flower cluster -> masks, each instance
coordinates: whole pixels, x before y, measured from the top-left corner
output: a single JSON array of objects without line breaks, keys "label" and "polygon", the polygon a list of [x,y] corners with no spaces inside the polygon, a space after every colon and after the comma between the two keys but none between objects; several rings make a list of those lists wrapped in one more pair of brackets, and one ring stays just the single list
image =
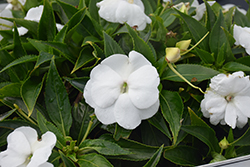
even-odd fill
[{"label": "flower cluster", "polygon": [[201,103],[201,111],[205,117],[210,118],[210,122],[214,125],[220,123],[224,125],[227,124],[233,128],[237,127],[242,128],[247,122],[250,115],[250,110],[249,112],[250,105],[249,100],[250,102],[250,85],[249,76],[244,76],[244,73],[241,71],[230,74],[220,74],[216,76],[211,79],[210,88],[206,92],[205,97]]}]

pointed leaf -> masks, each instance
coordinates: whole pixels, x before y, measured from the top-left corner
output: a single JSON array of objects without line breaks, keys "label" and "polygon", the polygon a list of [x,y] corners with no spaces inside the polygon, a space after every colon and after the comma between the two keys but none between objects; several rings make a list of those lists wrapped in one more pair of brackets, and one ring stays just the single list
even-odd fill
[{"label": "pointed leaf", "polygon": [[234,19],[234,23],[235,23],[240,26],[245,27],[250,27],[250,23],[247,17],[248,16],[246,16],[242,13],[236,8],[235,11]]},{"label": "pointed leaf", "polygon": [[5,86],[0,89],[0,99],[4,98],[5,97],[20,97],[20,90],[21,84],[19,83],[11,83]]},{"label": "pointed leaf", "polygon": [[211,30],[216,21],[216,16],[211,7],[205,0],[204,2],[206,6],[206,17],[207,15],[206,20],[206,26],[208,30]]},{"label": "pointed leaf", "polygon": [[215,60],[212,54],[204,50],[197,48],[195,48],[195,50],[202,61],[206,64],[213,64]]},{"label": "pointed leaf", "polygon": [[115,126],[115,131],[113,136],[116,141],[117,139],[117,141],[121,138],[125,138],[125,139],[129,138],[130,134],[131,134],[132,130],[128,130],[123,128],[117,124]]},{"label": "pointed leaf", "polygon": [[51,63],[46,82],[45,93],[45,101],[46,107],[49,112],[48,113],[51,119],[57,126],[60,129],[64,136],[68,135],[69,134],[69,130],[71,126],[72,122],[71,111],[71,107],[69,102],[69,98],[63,83],[59,75],[55,65],[54,59],[52,59]]},{"label": "pointed leaf", "polygon": [[160,95],[160,101],[161,111],[164,117],[169,124],[170,128],[173,138],[173,145],[175,145],[177,140],[178,135],[181,127],[181,122],[183,111],[183,103],[178,93],[169,91],[163,90]]},{"label": "pointed leaf", "polygon": [[76,167],[73,161],[72,161],[59,150],[59,153],[62,159],[62,161],[63,161],[65,166],[70,167]]},{"label": "pointed leaf", "polygon": [[225,70],[230,71],[250,71],[250,67],[240,63],[236,62],[230,62],[226,63],[222,68]]},{"label": "pointed leaf", "polygon": [[78,164],[83,167],[85,166],[88,167],[113,167],[113,165],[104,157],[100,155],[95,153],[90,153],[92,154],[86,154],[82,156],[79,157]]},{"label": "pointed leaf", "polygon": [[43,51],[41,51],[37,59],[37,61],[34,68],[37,68],[42,64],[48,61],[52,61],[51,60],[54,55],[51,54]]},{"label": "pointed leaf", "polygon": [[70,83],[70,84],[81,92],[83,92],[84,88],[86,84],[89,79],[89,77],[84,77],[74,78],[70,78],[64,77],[64,79]]},{"label": "pointed leaf", "polygon": [[103,32],[104,36],[103,34],[104,38],[104,48],[105,56],[107,57],[114,54],[125,54],[124,52],[116,41],[105,32]]},{"label": "pointed leaf", "polygon": [[230,145],[239,146],[249,146],[250,144],[250,128],[248,128],[246,132],[239,138],[233,142],[231,143],[230,144]]},{"label": "pointed leaf", "polygon": [[143,167],[156,167],[161,157],[162,152],[163,150],[163,146],[165,145],[162,145],[155,153],[150,159]]}]

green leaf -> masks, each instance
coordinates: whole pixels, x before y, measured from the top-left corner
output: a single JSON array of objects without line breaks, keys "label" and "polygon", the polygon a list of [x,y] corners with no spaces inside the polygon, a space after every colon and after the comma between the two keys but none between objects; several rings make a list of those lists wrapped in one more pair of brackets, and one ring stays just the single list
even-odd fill
[{"label": "green leaf", "polygon": [[131,28],[127,23],[126,26],[130,35],[133,40],[133,44],[134,50],[140,53],[146,57],[152,64],[155,64],[156,62],[156,56],[155,58],[152,51],[146,42],[144,42],[144,40],[137,35],[136,31]]},{"label": "green leaf", "polygon": [[30,116],[31,115],[36,103],[38,97],[42,89],[43,84],[45,77],[42,78],[42,81],[40,78],[34,77],[30,77],[24,81],[21,87],[20,93],[21,91],[21,96],[24,102],[27,107],[29,113],[28,116]]},{"label": "green leaf", "polygon": [[64,79],[70,83],[70,84],[81,92],[83,92],[83,90],[86,84],[89,79],[89,77],[84,77],[74,78],[70,78],[64,77]]},{"label": "green leaf", "polygon": [[44,5],[43,12],[41,18],[39,22],[38,33],[38,37],[40,40],[44,40],[53,41],[54,38],[56,33],[56,25],[54,13],[53,9],[49,1],[50,0],[44,0]]},{"label": "green leaf", "polygon": [[191,125],[185,125],[187,126],[182,126],[182,128],[181,129],[190,134],[194,136],[203,142],[209,147],[210,151],[214,151],[218,153],[220,152],[220,148],[218,143],[219,143],[214,131],[211,128],[203,126]]},{"label": "green leaf", "polygon": [[163,146],[165,145],[162,145],[154,154],[150,159],[143,167],[156,167],[161,157],[161,155],[163,151]]},{"label": "green leaf", "polygon": [[3,121],[4,120],[11,115],[17,110],[15,109],[13,109],[0,115],[0,121]]},{"label": "green leaf", "polygon": [[56,42],[62,42],[63,43],[65,39],[67,31],[68,31],[68,25],[64,25],[64,26],[56,35],[53,41]]},{"label": "green leaf", "polygon": [[[209,79],[218,74],[219,74],[219,72],[210,68],[199,65],[193,64],[179,64],[181,65],[176,65],[176,70],[184,77],[188,80],[190,81],[193,79],[194,79],[198,82]],[[164,80],[168,80],[180,82],[184,82],[181,78],[174,73],[171,69],[167,69],[163,74],[161,79]]]},{"label": "green leaf", "polygon": [[86,140],[80,144],[79,148],[87,149],[92,149],[96,151],[101,154],[106,155],[110,155],[114,156],[121,155],[127,155],[132,153],[130,152],[125,150],[115,143],[101,139],[88,139],[90,140]]},{"label": "green leaf", "polygon": [[52,59],[54,55],[51,54],[43,51],[41,51],[37,59],[37,61],[34,68],[37,68],[42,64],[46,62],[51,61],[51,59]]},{"label": "green leaf", "polygon": [[213,159],[209,162],[212,163],[222,161],[227,159],[222,155],[218,153],[214,152],[212,152],[212,155]]},{"label": "green leaf", "polygon": [[17,120],[19,119],[13,120],[8,120],[10,119],[6,120],[0,121],[0,126],[1,128],[5,128],[13,130],[19,127],[24,126],[29,126],[37,130],[38,134],[40,132],[39,128],[33,124],[29,122],[22,120]]},{"label": "green leaf", "polygon": [[64,23],[66,23],[70,20],[73,15],[79,11],[77,8],[71,5],[60,0],[57,0],[57,2],[61,7],[64,13],[65,14],[61,14],[62,19]]},{"label": "green leaf", "polygon": [[203,121],[200,117],[198,117],[192,109],[188,107],[188,111],[190,116],[191,121],[191,125],[198,126],[200,126],[210,128],[210,126]]},{"label": "green leaf", "polygon": [[153,117],[148,120],[150,124],[152,124],[154,126],[164,134],[171,140],[172,140],[172,138],[168,128],[164,119],[160,113],[158,111]]},{"label": "green leaf", "polygon": [[202,157],[199,151],[196,149],[192,147],[188,146],[178,146],[173,148],[167,149],[165,149],[163,156],[168,160],[176,164],[183,166],[196,166],[202,163]]},{"label": "green leaf", "polygon": [[128,139],[132,131],[133,130],[128,130],[121,127],[117,124],[116,123],[114,135],[113,136],[115,140],[120,140],[118,139],[123,138]]},{"label": "green leaf", "polygon": [[225,57],[226,59],[225,55],[226,56],[224,52],[225,50],[224,51],[225,46],[225,42],[221,47],[217,56],[216,63],[217,66],[221,67],[225,61]]},{"label": "green leaf", "polygon": [[170,8],[168,9],[167,9],[159,16],[161,17],[163,21],[163,25],[166,27],[170,26],[174,21],[176,18],[177,17],[172,14],[177,14],[177,13],[174,9]]},{"label": "green leaf", "polygon": [[63,83],[57,71],[55,64],[54,59],[52,59],[51,63],[46,82],[45,93],[45,99],[46,107],[49,112],[48,113],[51,119],[57,126],[60,129],[64,136],[68,135],[69,134],[69,130],[71,126],[72,122],[71,111],[71,107],[69,102],[69,98]]},{"label": "green leaf", "polygon": [[116,41],[106,33],[104,32],[103,31],[104,36],[103,34],[104,38],[104,48],[105,56],[107,57],[114,54],[125,54],[124,52]]},{"label": "green leaf", "polygon": [[73,161],[72,161],[59,150],[59,153],[62,159],[62,161],[63,161],[65,166],[70,167],[76,167]]},{"label": "green leaf", "polygon": [[237,62],[250,67],[250,56],[246,56],[242,57],[238,59],[236,59],[236,63]]},{"label": "green leaf", "polygon": [[246,132],[239,138],[233,142],[231,143],[230,144],[230,145],[239,146],[246,146],[250,145],[250,128],[248,128]]},{"label": "green leaf", "polygon": [[14,42],[14,45],[13,54],[15,58],[19,58],[26,55],[26,52],[23,47],[21,40],[19,36],[18,31],[16,26],[14,26],[14,38],[13,36],[14,40],[13,38]]},{"label": "green leaf", "polygon": [[96,59],[92,54],[92,48],[88,47],[90,46],[85,46],[81,51],[79,56],[72,71],[71,70],[71,74],[72,74],[80,68],[82,68],[82,67]]},{"label": "green leaf", "polygon": [[38,125],[42,133],[47,133],[45,132],[49,131],[53,132],[56,135],[57,139],[56,147],[60,149],[62,149],[66,144],[65,138],[64,137],[62,133],[58,130],[56,126],[55,126],[50,122],[47,121],[43,115],[39,112],[37,112],[37,119]]},{"label": "green leaf", "polygon": [[250,71],[250,67],[240,63],[236,62],[230,62],[226,63],[222,68],[225,70],[230,71]]},{"label": "green leaf", "polygon": [[[112,136],[112,135],[107,134],[100,136],[100,139],[103,139],[117,144],[124,149],[132,153],[132,154],[127,155],[123,155],[116,158],[120,159],[124,159],[127,160],[138,161],[150,159],[157,150],[159,148],[142,144],[138,142],[132,140],[126,139],[122,139],[122,138],[118,141],[115,140]],[[114,156],[113,158],[115,158]]]},{"label": "green leaf", "polygon": [[79,157],[78,164],[83,167],[85,166],[88,167],[113,167],[113,165],[104,157],[100,155],[95,153],[90,153],[92,154],[86,154],[82,156]]},{"label": "green leaf", "polygon": [[[187,27],[193,38],[196,44],[200,39],[204,38],[203,37],[208,31],[200,22],[190,16],[183,13],[177,10],[175,11],[180,15],[177,17],[181,17]],[[198,46],[200,46],[201,49],[205,50],[209,50],[208,39],[209,38],[205,38]]]},{"label": "green leaf", "polygon": [[216,61],[217,59],[217,57],[224,43],[225,47],[224,48],[224,54],[226,55],[225,60],[226,61],[230,61],[235,60],[234,56],[233,56],[231,48],[227,37],[223,29],[223,28],[227,30],[227,27],[225,23],[223,14],[224,13],[220,12],[219,16],[211,31],[209,40],[209,44],[211,52],[214,53]]},{"label": "green leaf", "polygon": [[99,19],[98,8],[96,4],[100,1],[98,0],[91,0],[88,7],[89,9],[90,16],[94,19],[99,22]]},{"label": "green leaf", "polygon": [[205,0],[204,2],[206,6],[206,26],[208,30],[211,30],[216,21],[216,16],[211,7]]},{"label": "green leaf", "polygon": [[21,83],[11,83],[5,86],[0,89],[0,99],[4,98],[5,97],[20,97],[20,91]]},{"label": "green leaf", "polygon": [[206,64],[213,64],[215,60],[212,54],[204,50],[197,48],[195,48],[195,50],[202,61]]},{"label": "green leaf", "polygon": [[234,22],[234,23],[242,27],[250,27],[250,23],[247,17],[248,16],[246,16],[242,13],[236,8],[235,7]]},{"label": "green leaf", "polygon": [[169,91],[163,90],[160,95],[160,105],[162,113],[164,117],[169,124],[170,128],[173,138],[173,145],[175,145],[177,140],[178,134],[180,130],[181,126],[181,122],[183,111],[183,103],[181,98],[178,93]]},{"label": "green leaf", "polygon": [[22,64],[28,62],[32,62],[37,60],[38,56],[31,55],[27,55],[22,57],[21,57],[13,61],[3,68],[0,72],[1,73],[6,70],[10,68],[11,67],[15,66],[19,64]]}]

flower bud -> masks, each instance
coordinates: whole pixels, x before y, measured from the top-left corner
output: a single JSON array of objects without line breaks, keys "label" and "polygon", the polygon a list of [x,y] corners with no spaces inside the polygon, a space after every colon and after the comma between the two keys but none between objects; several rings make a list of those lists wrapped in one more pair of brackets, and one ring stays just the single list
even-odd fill
[{"label": "flower bud", "polygon": [[181,57],[180,54],[180,49],[176,47],[170,47],[166,48],[166,54],[165,58],[168,63],[173,63],[177,62],[180,58]]},{"label": "flower bud", "polygon": [[229,145],[229,143],[226,138],[225,136],[222,141],[221,139],[220,143],[219,141],[219,146],[223,149],[227,149]]},{"label": "flower bud", "polygon": [[182,51],[180,52],[185,51],[188,49],[188,48],[191,42],[191,39],[187,40],[180,41],[176,43],[176,47],[177,47]]}]

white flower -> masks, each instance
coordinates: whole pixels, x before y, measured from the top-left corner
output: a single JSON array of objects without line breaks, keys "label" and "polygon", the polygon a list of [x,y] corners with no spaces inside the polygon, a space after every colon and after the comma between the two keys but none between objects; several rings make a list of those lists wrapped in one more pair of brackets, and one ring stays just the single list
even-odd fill
[{"label": "white flower", "polygon": [[141,31],[145,29],[147,23],[151,24],[151,20],[144,12],[144,6],[141,0],[104,0],[96,4],[100,9],[98,12],[101,18],[102,18],[110,22],[119,23],[123,24],[126,23],[132,27],[137,25],[137,30]]},{"label": "white flower", "polygon": [[234,25],[233,36],[235,40],[236,40],[235,45],[240,45],[245,48],[246,51],[249,56],[250,54],[250,45],[249,41],[250,35],[250,28],[248,27],[243,27],[236,25]]},{"label": "white flower", "polygon": [[135,129],[141,122],[141,120],[147,119],[153,116],[157,111],[159,107],[159,94],[158,87],[160,80],[156,68],[152,66],[150,62],[141,54],[135,51],[131,51],[128,56],[121,54],[115,54],[105,59],[91,71],[90,78],[85,87],[84,92],[84,98],[89,105],[95,109],[95,113],[99,121],[106,125],[117,122],[121,127],[128,129]]},{"label": "white flower", "polygon": [[52,164],[47,162],[48,159],[52,151],[52,150],[56,143],[56,137],[53,133],[49,131],[42,135],[41,140],[38,140],[38,136],[36,131],[33,128],[29,127],[19,127],[9,134],[7,138],[8,145],[6,150],[0,153],[0,166],[3,167],[53,167],[53,165]]},{"label": "white flower", "polygon": [[219,74],[211,79],[210,88],[206,92],[205,97],[201,103],[201,110],[203,114],[206,118],[210,118],[211,124],[216,125],[220,122],[222,124],[226,124],[233,128],[237,127],[242,128],[247,122],[250,115],[250,85],[249,76],[244,77],[244,73],[241,71],[226,75],[224,74]]},{"label": "white flower", "polygon": [[15,10],[21,10],[22,8],[22,6],[24,6],[26,2],[26,0],[7,0],[8,4],[9,3],[6,7],[6,9]]},{"label": "white flower", "polygon": [[[206,8],[205,3],[199,4],[200,3],[196,0],[194,0],[191,6],[192,7],[196,7],[196,15],[192,17],[199,21],[200,20],[201,20],[206,10]],[[217,1],[207,1],[210,6],[211,6]]]},{"label": "white flower", "polygon": [[[45,6],[41,5],[40,6],[31,8],[29,10],[24,18],[26,20],[28,20],[38,22],[40,21],[43,11],[43,7]],[[27,33],[28,31],[29,30],[23,27],[19,27],[18,29],[19,35],[23,35]],[[57,23],[56,26],[59,32],[62,29],[63,25]]]},{"label": "white flower", "polygon": [[[230,8],[235,7],[235,5],[233,4],[226,4],[221,7],[225,10],[226,13]],[[239,10],[239,12],[240,12],[245,15],[246,15],[247,11],[244,9],[242,9],[238,7],[237,8],[236,6],[237,10]],[[235,9],[234,11],[233,15],[235,13]]]}]

